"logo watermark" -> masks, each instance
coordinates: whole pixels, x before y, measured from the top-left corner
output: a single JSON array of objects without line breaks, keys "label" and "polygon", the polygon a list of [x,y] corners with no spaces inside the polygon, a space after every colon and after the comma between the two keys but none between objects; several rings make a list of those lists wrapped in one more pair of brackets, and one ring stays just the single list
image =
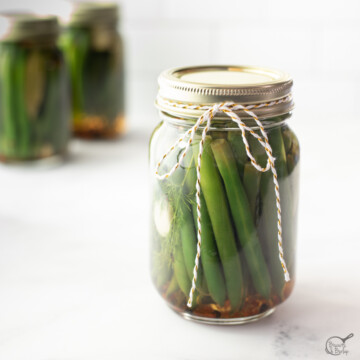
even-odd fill
[{"label": "logo watermark", "polygon": [[349,339],[353,337],[355,335],[351,332],[347,337],[343,338],[336,336],[331,337],[326,341],[325,352],[331,355],[335,355],[348,354],[348,350],[346,350],[345,342]]}]

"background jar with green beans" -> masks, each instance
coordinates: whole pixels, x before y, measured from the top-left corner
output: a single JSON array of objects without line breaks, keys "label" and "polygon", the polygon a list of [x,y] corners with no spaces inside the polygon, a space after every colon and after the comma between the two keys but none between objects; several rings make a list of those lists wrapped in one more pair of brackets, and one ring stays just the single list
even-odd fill
[{"label": "background jar with green beans", "polygon": [[[161,295],[175,311],[192,320],[208,323],[227,324],[245,323],[267,316],[290,295],[294,285],[299,171],[299,142],[287,123],[294,107],[291,95],[292,81],[287,74],[273,70],[254,67],[232,66],[204,66],[200,67],[171,69],[162,73],[159,79],[159,90],[157,102],[161,121],[154,131],[150,143],[150,160],[152,197],[151,228],[151,269],[153,282]],[[201,241],[199,263],[193,296],[189,304],[190,292],[193,287],[195,259],[198,253],[198,214],[197,187],[200,188]],[[242,131],[232,118],[231,109],[247,128],[244,143]],[[265,169],[271,156],[275,159],[274,165],[276,173],[270,167],[268,171],[259,171],[253,163]],[[279,219],[277,196],[281,205],[281,233],[278,227]],[[209,116],[213,119],[207,133],[203,134]],[[214,113],[214,104],[225,104]],[[260,126],[264,128],[268,141],[263,136]],[[200,182],[197,171],[200,156]],[[275,182],[278,186],[279,194],[275,192]],[[198,146],[203,136],[203,147]],[[290,281],[284,274],[290,274]],[[201,125],[201,115],[205,120]],[[279,256],[282,247],[283,255]],[[263,140],[262,144],[256,136]]]},{"label": "background jar with green beans", "polygon": [[122,40],[117,30],[118,16],[118,5],[114,3],[74,2],[71,16],[65,22],[64,30],[60,40],[60,45],[64,52],[70,70],[72,91],[73,119],[73,131],[76,136],[87,138],[114,138],[124,133],[125,129],[124,106],[124,80]]},{"label": "background jar with green beans", "polygon": [[52,157],[61,157],[66,153],[70,130],[70,111],[69,84],[66,68],[62,54],[57,44],[59,29],[58,20],[54,17],[42,16],[26,13],[1,13],[0,18],[1,28],[0,41],[0,160],[4,162],[35,160]]}]

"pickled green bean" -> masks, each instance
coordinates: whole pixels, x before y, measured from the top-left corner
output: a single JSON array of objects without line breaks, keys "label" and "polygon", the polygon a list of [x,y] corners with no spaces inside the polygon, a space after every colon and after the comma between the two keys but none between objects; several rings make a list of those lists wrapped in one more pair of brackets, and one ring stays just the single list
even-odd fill
[{"label": "pickled green bean", "polygon": [[[225,282],[217,248],[209,216],[204,197],[201,193],[200,197],[201,207],[201,235],[202,239],[201,250],[201,261],[205,279],[211,296],[218,305],[223,306],[226,299],[226,293]],[[194,220],[197,230],[197,205],[193,204],[193,212]]]},{"label": "pickled green bean", "polygon": [[19,131],[19,153],[20,157],[26,158],[30,156],[30,132],[31,130],[29,120],[27,114],[25,100],[25,60],[26,62],[25,54],[25,50],[18,47],[17,49],[16,62],[16,67],[15,84],[16,92],[12,95],[15,97],[17,112],[17,120],[21,131]]},{"label": "pickled green bean", "polygon": [[[269,171],[263,174],[261,182],[261,191],[263,207],[264,231],[265,242],[269,256],[269,264],[272,281],[275,291],[282,298],[285,282],[283,270],[280,262],[277,244],[277,222],[276,199],[274,191],[273,174]],[[287,242],[292,243],[291,238],[292,234],[289,230],[291,226],[290,221],[291,218],[289,209],[290,205],[291,193],[288,182],[285,178],[288,176],[285,149],[280,128],[273,128],[268,135],[270,144],[276,159],[275,164],[277,170],[282,211],[283,245],[285,261],[289,260],[288,259]]]},{"label": "pickled green bean", "polygon": [[1,97],[2,95],[1,103],[3,130],[1,138],[1,145],[8,156],[12,157],[16,156],[18,140],[17,135],[17,126],[16,122],[17,114],[17,108],[16,99],[13,95],[16,91],[16,55],[16,44],[1,44],[0,48],[2,55],[0,60],[1,68]]},{"label": "pickled green bean", "polygon": [[[218,250],[224,271],[227,293],[233,309],[239,309],[243,303],[245,293],[243,283],[243,277],[239,254],[237,248],[235,235],[233,230],[225,192],[224,191],[220,175],[216,168],[210,145],[211,141],[208,137],[205,142],[201,162],[201,187],[212,225]],[[197,159],[197,153],[194,158]],[[198,149],[195,145],[194,149]]]},{"label": "pickled green bean", "polygon": [[175,274],[174,274],[171,279],[168,287],[165,294],[166,297],[170,296],[173,293],[178,289],[179,289],[179,285],[176,278]]},{"label": "pickled green bean", "polygon": [[255,225],[257,224],[258,220],[258,215],[257,217],[258,211],[259,193],[261,177],[261,173],[249,162],[245,164],[243,181],[244,187],[247,197],[249,203],[250,211],[253,217]]},{"label": "pickled green bean", "polygon": [[259,241],[257,237],[256,231],[246,195],[236,168],[235,159],[229,144],[225,139],[220,139],[212,142],[211,145],[215,159],[224,183],[233,219],[237,232],[238,237],[242,247],[252,279],[255,288],[264,298],[269,298],[271,287],[271,281]]},{"label": "pickled green bean", "polygon": [[[190,280],[193,276],[193,271],[195,258],[196,254],[196,231],[194,225],[194,221],[192,215],[191,209],[187,207],[184,203],[180,202],[179,204],[181,211],[181,225],[179,225],[180,232],[182,241],[182,245],[186,267]],[[201,274],[199,268],[198,279],[198,284],[202,283],[201,282]]]},{"label": "pickled green bean", "polygon": [[81,122],[81,117],[84,111],[83,79],[83,69],[87,53],[89,49],[90,39],[88,31],[79,28],[75,28],[70,32],[65,32],[61,38],[60,44],[64,51],[65,57],[69,65],[72,90],[72,99],[74,122],[75,127]]},{"label": "pickled green bean", "polygon": [[245,147],[242,139],[241,132],[237,131],[232,131],[234,132],[229,132],[228,136],[227,136],[232,148],[234,154],[237,161],[237,165],[241,178],[243,177],[244,173],[244,168],[248,158],[247,155]]},{"label": "pickled green bean", "polygon": [[176,246],[175,244],[174,251],[174,260],[173,264],[174,272],[175,275],[180,288],[184,294],[184,295],[188,296],[191,286],[191,281],[187,271],[181,242],[178,242]]}]

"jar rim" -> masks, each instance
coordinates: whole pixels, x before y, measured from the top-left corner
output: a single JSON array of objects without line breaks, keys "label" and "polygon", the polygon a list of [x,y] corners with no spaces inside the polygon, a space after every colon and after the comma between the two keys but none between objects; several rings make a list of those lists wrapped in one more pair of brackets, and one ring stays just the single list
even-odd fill
[{"label": "jar rim", "polygon": [[[186,128],[191,128],[196,122],[197,118],[192,116],[187,117],[183,115],[182,116],[173,114],[159,110],[159,116],[161,120],[165,122],[176,126],[180,126]],[[242,131],[228,116],[215,116],[209,129],[213,131],[215,130],[222,131]],[[264,128],[266,129],[275,127],[280,126],[288,121],[292,116],[292,111],[290,111],[285,113],[274,116],[266,117],[260,119]],[[242,116],[241,118],[248,127],[254,130],[260,129],[252,117],[246,117]],[[207,125],[205,124],[199,125],[199,129],[202,129]]]}]

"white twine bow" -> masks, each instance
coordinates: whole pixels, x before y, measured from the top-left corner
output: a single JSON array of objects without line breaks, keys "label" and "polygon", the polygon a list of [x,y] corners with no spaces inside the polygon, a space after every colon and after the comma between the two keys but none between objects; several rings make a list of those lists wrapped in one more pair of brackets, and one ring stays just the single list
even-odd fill
[{"label": "white twine bow", "polygon": [[[265,129],[255,113],[251,110],[265,107],[269,107],[292,100],[290,95],[281,99],[271,102],[244,106],[244,105],[227,102],[210,106],[206,105],[201,105],[183,104],[166,100],[159,97],[156,102],[160,105],[196,110],[204,110],[204,112],[198,119],[192,128],[187,131],[184,136],[180,137],[163,156],[156,166],[156,177],[160,180],[168,179],[181,165],[193,141],[196,132],[203,123],[205,124],[199,144],[198,164],[196,168],[197,173],[196,190],[197,218],[198,231],[197,234],[197,251],[193,273],[192,285],[190,291],[187,306],[191,308],[196,285],[201,249],[201,208],[200,195],[201,189],[200,185],[201,181],[201,177],[200,173],[201,167],[201,161],[206,135],[211,125],[211,121],[218,112],[222,112],[229,116],[238,126],[242,133],[242,137],[247,155],[250,159],[252,165],[260,172],[265,172],[271,169],[273,176],[274,189],[276,198],[277,216],[277,226],[278,230],[277,237],[278,241],[279,259],[284,273],[284,277],[286,282],[290,281],[290,277],[283,254],[282,237],[282,228],[280,198],[278,179],[275,167],[275,162]],[[159,174],[159,168],[164,160],[175,148],[179,144],[188,136],[189,137],[184,150],[178,162],[166,173],[162,175]],[[246,132],[249,132],[253,137],[257,139],[266,152],[268,158],[266,166],[264,168],[259,165],[251,152],[246,136]],[[255,133],[250,127],[246,126],[234,111],[241,110],[253,118],[260,130],[262,137]]]}]

